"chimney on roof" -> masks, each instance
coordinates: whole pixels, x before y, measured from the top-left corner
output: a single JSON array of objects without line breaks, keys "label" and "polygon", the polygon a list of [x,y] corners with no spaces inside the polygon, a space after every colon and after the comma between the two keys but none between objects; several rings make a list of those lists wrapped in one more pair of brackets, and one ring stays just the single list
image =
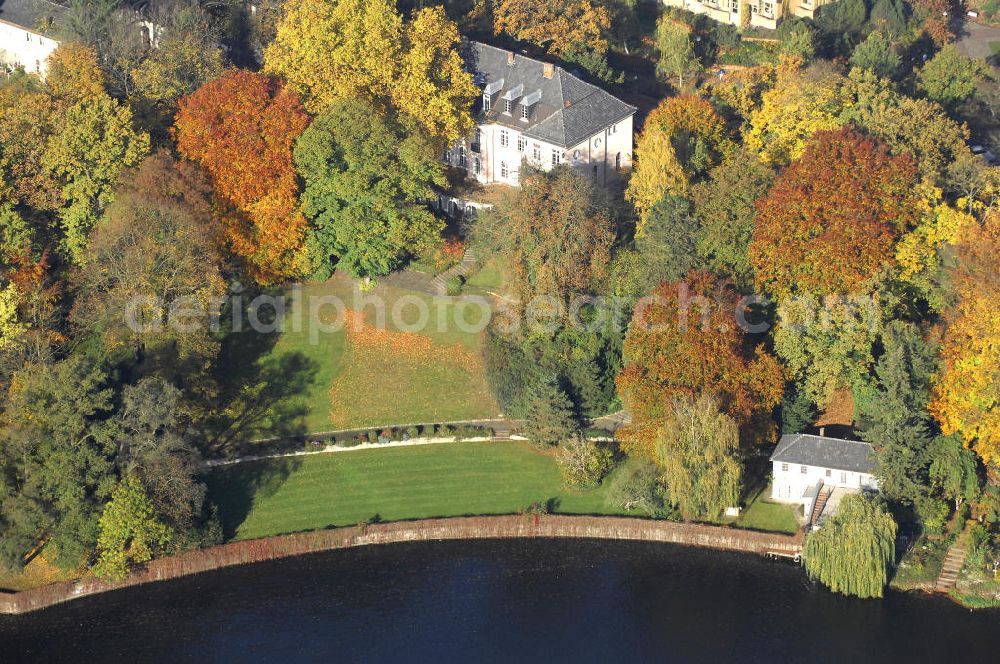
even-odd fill
[{"label": "chimney on roof", "polygon": [[568,99],[564,100],[564,108],[567,108],[571,107],[572,103],[572,101]]},{"label": "chimney on roof", "polygon": [[543,63],[543,77],[546,79],[552,79],[554,75],[554,65],[550,63]]},{"label": "chimney on roof", "polygon": [[515,55],[514,51],[509,51],[507,54],[507,62],[508,66],[510,66],[514,65]]}]

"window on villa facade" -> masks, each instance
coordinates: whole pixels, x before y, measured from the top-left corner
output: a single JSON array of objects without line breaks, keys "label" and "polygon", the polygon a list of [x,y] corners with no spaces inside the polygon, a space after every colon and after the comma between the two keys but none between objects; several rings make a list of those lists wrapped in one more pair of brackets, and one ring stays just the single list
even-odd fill
[{"label": "window on villa facade", "polygon": [[781,469],[783,472],[787,472],[789,470],[789,466],[787,463],[783,463],[782,465],[781,463]]},{"label": "window on villa facade", "polygon": [[619,172],[621,171],[621,153],[619,152],[620,153],[616,153],[615,160],[615,170]]},{"label": "window on villa facade", "polygon": [[771,3],[764,3],[763,8],[764,6],[764,13],[768,15],[773,15],[774,7],[775,6]]},{"label": "window on villa facade", "polygon": [[460,167],[466,167],[467,161],[466,150],[464,146],[459,146],[459,163]]},{"label": "window on villa facade", "polygon": [[489,93],[484,93],[483,98],[483,110],[488,113],[491,109],[491,97]]},{"label": "window on villa facade", "polygon": [[507,99],[505,100],[504,101],[504,113],[508,115],[512,114],[512,100],[508,99]]},{"label": "window on villa facade", "polygon": [[509,177],[509,171],[508,166],[506,161],[501,161],[500,166],[500,174],[501,178],[506,179]]},{"label": "window on villa facade", "polygon": [[731,13],[735,13],[734,14],[739,12],[739,0],[731,0],[730,6],[731,8]]},{"label": "window on villa facade", "polygon": [[526,145],[526,139],[522,136],[518,136],[517,146],[518,152],[524,152]]},{"label": "window on villa facade", "polygon": [[845,472],[841,472],[841,477],[840,481],[843,485],[847,483],[847,473]]},{"label": "window on villa facade", "polygon": [[800,469],[800,473],[803,474],[807,474],[808,470],[808,467],[806,466],[801,466]]},{"label": "window on villa facade", "polygon": [[825,473],[826,477],[831,477],[832,475],[832,470],[828,469],[827,469]]},{"label": "window on villa facade", "polygon": [[551,156],[551,160],[552,166],[556,166],[562,163],[563,157],[563,152],[559,150],[553,149]]},{"label": "window on villa facade", "polygon": [[480,147],[481,143],[482,133],[481,129],[478,126],[475,130],[475,135],[474,142],[472,148],[473,152],[479,152]]},{"label": "window on villa facade", "polygon": [[451,155],[449,150],[444,150],[443,154],[442,155],[442,160],[447,163],[451,163],[450,162]]},{"label": "window on villa facade", "polygon": [[475,157],[477,158],[474,158],[474,172],[477,176],[481,174],[481,161],[479,157]]},{"label": "window on villa facade", "polygon": [[500,130],[500,143],[501,147],[507,147],[509,143],[509,134],[507,130]]},{"label": "window on villa facade", "polygon": [[541,149],[539,144],[535,143],[533,147],[532,157],[535,162],[541,162]]}]

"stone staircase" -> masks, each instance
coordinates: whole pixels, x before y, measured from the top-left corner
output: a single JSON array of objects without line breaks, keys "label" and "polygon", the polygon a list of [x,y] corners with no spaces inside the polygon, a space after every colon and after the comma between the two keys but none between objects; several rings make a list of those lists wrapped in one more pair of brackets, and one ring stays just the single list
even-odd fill
[{"label": "stone staircase", "polygon": [[462,259],[458,264],[436,276],[431,280],[430,285],[435,292],[439,295],[447,295],[447,283],[451,278],[456,276],[464,278],[475,268],[476,262],[476,258],[472,248],[467,248],[463,255]]},{"label": "stone staircase", "polygon": [[833,492],[834,488],[824,485],[820,490],[815,501],[814,505],[807,524],[807,528],[815,526],[823,512],[830,497]]},{"label": "stone staircase", "polygon": [[941,592],[948,592],[955,586],[958,575],[964,564],[967,555],[967,551],[964,545],[957,543],[949,549],[942,565],[942,569],[935,586],[935,589]]}]

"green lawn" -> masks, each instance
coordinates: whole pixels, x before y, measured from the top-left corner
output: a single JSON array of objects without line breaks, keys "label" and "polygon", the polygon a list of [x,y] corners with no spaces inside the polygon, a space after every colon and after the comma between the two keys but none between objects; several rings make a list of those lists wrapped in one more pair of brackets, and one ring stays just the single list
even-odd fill
[{"label": "green lawn", "polygon": [[376,516],[385,521],[451,516],[514,513],[536,501],[552,501],[556,512],[585,514],[616,513],[605,505],[606,484],[593,490],[578,491],[565,488],[553,457],[525,443],[515,442],[441,444],[343,452],[241,464],[235,467],[215,469],[208,478],[210,496],[219,506],[227,537],[246,539],[282,533],[354,524]]},{"label": "green lawn", "polygon": [[496,260],[488,260],[466,281],[469,286],[487,291],[498,291],[502,288],[504,280],[502,272]]},{"label": "green lawn", "polygon": [[770,485],[763,488],[749,503],[738,518],[733,521],[733,525],[738,527],[756,530],[794,534],[799,528],[794,509],[789,505],[771,502],[767,498],[770,494]]},{"label": "green lawn", "polygon": [[[461,330],[456,322],[462,314],[467,322],[475,322],[482,313],[453,301],[380,285],[372,293],[360,294],[354,280],[338,277],[326,282],[304,284],[301,288],[303,322],[295,326],[293,308],[289,304],[283,332],[271,334],[246,331],[225,338],[220,364],[220,380],[232,393],[264,393],[255,421],[244,428],[250,438],[397,423],[445,421],[496,417],[499,411],[485,383],[481,354],[482,333]],[[338,332],[318,331],[308,324],[309,301],[319,302],[318,297],[333,297],[344,303],[347,321],[363,321],[359,329],[344,325]],[[327,324],[337,319],[337,310],[325,304],[317,316]],[[417,326],[424,310],[428,315],[426,325]]]}]

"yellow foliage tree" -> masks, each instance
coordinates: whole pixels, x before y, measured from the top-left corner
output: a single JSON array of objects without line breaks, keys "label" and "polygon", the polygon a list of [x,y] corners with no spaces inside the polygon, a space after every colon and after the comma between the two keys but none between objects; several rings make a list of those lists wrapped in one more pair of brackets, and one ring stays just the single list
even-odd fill
[{"label": "yellow foliage tree", "polygon": [[634,205],[639,215],[638,232],[642,231],[646,216],[655,203],[668,193],[680,196],[686,195],[688,190],[688,181],[671,141],[672,133],[669,129],[657,123],[646,127],[638,139],[635,151],[635,164],[624,196]]},{"label": "yellow foliage tree", "polygon": [[264,57],[266,72],[284,77],[288,83],[300,96],[306,109],[314,114],[320,113],[336,100],[351,97],[363,97],[374,101],[387,98],[399,59],[402,33],[402,20],[392,0],[288,0],[274,40],[266,49]]},{"label": "yellow foliage tree", "polygon": [[900,268],[900,277],[905,280],[909,280],[918,275],[925,274],[939,264],[939,252],[944,246],[954,243],[965,228],[975,223],[975,218],[968,214],[957,210],[942,200],[942,191],[925,185],[921,204],[922,212],[921,219],[913,229],[902,237],[896,246],[896,260]]},{"label": "yellow foliage tree", "polygon": [[732,148],[732,143],[728,138],[724,119],[717,113],[709,101],[693,95],[679,95],[665,100],[649,114],[645,125],[647,129],[655,125],[669,131],[676,155],[684,167],[688,177],[694,178],[717,165]]},{"label": "yellow foliage tree", "polygon": [[732,71],[727,71],[722,77],[705,82],[706,94],[715,99],[718,103],[731,109],[747,123],[761,101],[762,95],[775,84],[777,68],[772,65],[764,64],[758,66]]},{"label": "yellow foliage tree", "polygon": [[604,7],[587,0],[499,0],[493,7],[493,28],[495,34],[507,33],[517,39],[532,42],[547,48],[549,53],[560,55],[574,48],[583,48],[604,56],[608,50],[608,43],[604,36],[611,26],[610,14]]},{"label": "yellow foliage tree", "polygon": [[391,0],[289,0],[277,29],[277,36],[265,51],[265,71],[283,77],[300,96],[307,111],[319,115],[339,99],[361,98],[380,108],[391,108],[411,116],[434,138],[444,143],[451,143],[465,134],[473,125],[471,107],[479,92],[459,53],[460,35],[456,24],[448,19],[442,7],[422,8],[406,23]]},{"label": "yellow foliage tree", "polygon": [[934,383],[933,396],[929,409],[939,422],[945,435],[960,432],[966,445],[975,451],[985,463],[1000,463],[1000,314],[996,305],[1000,298],[1000,277],[996,269],[996,258],[1000,251],[1000,214],[994,213],[982,225],[974,224],[967,226],[961,231],[958,246],[958,263],[950,276],[957,299],[944,316],[946,326],[942,342],[942,362]]},{"label": "yellow foliage tree", "polygon": [[52,96],[67,106],[89,99],[105,95],[105,77],[98,63],[96,50],[89,46],[73,42],[67,42],[60,45],[48,58],[45,84]]},{"label": "yellow foliage tree", "polygon": [[416,118],[426,129],[431,136],[443,138],[450,144],[468,132],[473,125],[471,106],[480,93],[471,76],[463,67],[463,61],[457,49],[461,38],[456,24],[447,18],[442,7],[430,7],[418,12],[404,29],[404,49],[398,81],[391,89],[395,107]]},{"label": "yellow foliage tree", "polygon": [[801,156],[807,141],[816,131],[837,129],[844,123],[839,117],[849,103],[844,77],[824,65],[816,65],[802,70],[792,67],[779,67],[776,86],[763,94],[761,107],[752,113],[744,141],[748,147],[758,152],[765,163],[776,165],[786,165]]}]

